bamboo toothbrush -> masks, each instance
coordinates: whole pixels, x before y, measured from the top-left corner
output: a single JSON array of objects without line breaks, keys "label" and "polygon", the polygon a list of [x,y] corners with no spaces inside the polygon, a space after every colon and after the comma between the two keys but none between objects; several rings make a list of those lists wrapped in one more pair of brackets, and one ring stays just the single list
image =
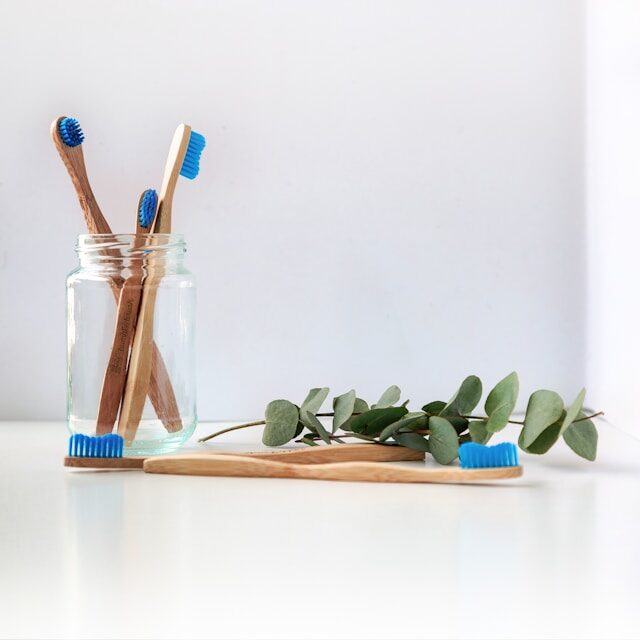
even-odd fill
[{"label": "bamboo toothbrush", "polygon": [[[67,170],[76,191],[78,199],[84,215],[87,228],[90,234],[113,234],[98,205],[91,188],[86,169],[82,148],[84,133],[76,119],[60,116],[54,120],[51,126],[51,138]],[[156,412],[169,432],[179,431],[182,427],[175,395],[162,357],[154,342],[152,349],[152,371],[149,389],[149,396]],[[123,278],[115,277],[109,282],[117,303]]]},{"label": "bamboo toothbrush", "polygon": [[145,239],[155,220],[157,208],[157,192],[149,188],[141,194],[136,212],[136,236],[133,243],[132,273],[125,281],[121,289],[119,298],[116,323],[111,352],[103,381],[96,428],[96,435],[108,434],[112,431],[120,406],[126,379],[129,352],[136,326],[141,297],[144,268],[142,258],[138,255],[145,245]]},{"label": "bamboo toothbrush", "polygon": [[[143,470],[148,473],[235,477],[260,477],[372,482],[415,483],[469,483],[514,478],[522,475],[522,469],[517,462],[517,450],[513,444],[506,443],[493,447],[474,446],[484,448],[474,452],[475,467],[466,469],[462,454],[460,467],[431,468],[385,464],[374,462],[339,462],[310,465],[259,459],[246,456],[205,455],[181,455],[151,458],[144,461]],[[467,444],[460,446],[461,451]]]},{"label": "bamboo toothbrush", "polygon": [[[228,452],[212,451],[208,453],[199,453],[193,455],[236,455],[261,459],[308,464],[315,464],[331,462],[358,461],[384,462],[393,461],[424,461],[425,453],[404,447],[372,444],[346,444],[342,445],[323,446],[284,450],[248,452]],[[68,456],[63,460],[66,467],[102,469],[142,469],[146,457],[122,457],[124,440],[116,434],[108,434],[97,437],[91,437],[75,433],[70,439]]]},{"label": "bamboo toothbrush", "polygon": [[87,228],[90,234],[110,234],[111,230],[98,205],[91,188],[86,169],[82,148],[82,143],[84,139],[84,134],[77,120],[73,118],[59,117],[51,124],[51,136],[55,146],[67,170],[76,191],[80,205],[83,211]]},{"label": "bamboo toothbrush", "polygon": [[[153,327],[155,304],[159,284],[165,271],[151,251],[148,263],[148,275],[144,283],[142,297],[131,354],[124,395],[118,423],[118,432],[128,445],[133,441],[141,419],[151,377]],[[158,210],[153,231],[154,235],[171,233],[172,202],[179,175],[193,179],[199,174],[199,159],[205,144],[205,138],[200,134],[192,131],[189,126],[182,124],[176,129],[169,152],[160,193]]]}]

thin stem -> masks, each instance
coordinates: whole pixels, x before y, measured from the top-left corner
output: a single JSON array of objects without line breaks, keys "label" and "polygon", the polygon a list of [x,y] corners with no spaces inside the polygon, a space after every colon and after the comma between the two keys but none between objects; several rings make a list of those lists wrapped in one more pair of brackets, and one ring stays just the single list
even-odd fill
[{"label": "thin stem", "polygon": [[574,423],[584,421],[593,418],[605,415],[604,411],[600,411],[588,416],[585,416],[576,420],[574,420]]},{"label": "thin stem", "polygon": [[263,425],[267,423],[264,419],[257,421],[245,423],[224,429],[209,435],[198,440],[198,442],[205,442],[213,438],[223,434],[229,432],[253,426]]}]

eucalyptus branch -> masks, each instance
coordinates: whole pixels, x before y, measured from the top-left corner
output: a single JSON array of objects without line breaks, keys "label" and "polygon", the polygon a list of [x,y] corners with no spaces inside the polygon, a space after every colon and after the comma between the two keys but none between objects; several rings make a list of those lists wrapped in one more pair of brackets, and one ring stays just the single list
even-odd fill
[{"label": "eucalyptus branch", "polygon": [[[333,411],[320,411],[329,393],[329,388],[312,388],[300,407],[287,400],[274,400],[267,405],[264,419],[245,423],[218,431],[198,440],[203,443],[225,433],[254,426],[264,426],[262,441],[266,446],[279,446],[292,441],[318,447],[320,439],[329,444],[344,444],[345,438],[354,438],[384,445],[398,445],[430,452],[438,463],[447,464],[456,459],[460,444],[471,441],[485,445],[494,434],[511,425],[522,427],[517,443],[526,453],[545,454],[560,437],[578,455],[589,460],[595,460],[598,435],[592,420],[605,414],[601,411],[585,414],[584,404],[585,394],[584,388],[568,407],[556,392],[545,390],[535,391],[529,398],[524,421],[512,418],[519,392],[518,375],[513,372],[497,383],[489,393],[484,404],[485,416],[474,411],[482,396],[482,384],[478,376],[467,376],[449,402],[431,401],[417,411],[408,411],[408,400],[400,403],[401,391],[396,385],[389,387],[371,407],[352,390],[333,398]],[[319,417],[332,418],[332,427],[330,431],[319,421]]]}]

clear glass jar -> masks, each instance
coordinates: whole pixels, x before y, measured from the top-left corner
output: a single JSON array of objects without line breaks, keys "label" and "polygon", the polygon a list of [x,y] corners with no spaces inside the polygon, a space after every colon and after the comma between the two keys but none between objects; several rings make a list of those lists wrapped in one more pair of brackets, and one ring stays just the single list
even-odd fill
[{"label": "clear glass jar", "polygon": [[79,236],[77,247],[80,264],[67,278],[67,385],[68,425],[71,432],[92,435],[116,431],[125,437],[125,455],[150,455],[170,452],[180,447],[192,434],[196,425],[195,328],[195,277],[183,266],[186,247],[183,236],[175,234],[154,234],[143,236],[112,234],[88,234]]}]

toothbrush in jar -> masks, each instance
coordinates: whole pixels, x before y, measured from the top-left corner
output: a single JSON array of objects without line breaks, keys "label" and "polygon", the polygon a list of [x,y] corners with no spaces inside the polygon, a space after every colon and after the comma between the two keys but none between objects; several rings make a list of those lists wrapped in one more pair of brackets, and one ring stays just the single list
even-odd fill
[{"label": "toothbrush in jar", "polygon": [[[118,433],[124,438],[125,444],[129,445],[133,441],[141,419],[150,382],[152,367],[153,328],[155,304],[159,284],[164,274],[164,268],[158,261],[163,259],[153,255],[153,240],[151,240],[148,262],[148,274],[143,285],[143,290],[124,393],[118,424]],[[204,136],[194,131],[187,124],[180,124],[176,130],[170,147],[160,192],[158,209],[153,230],[153,234],[167,234],[171,232],[173,197],[179,176],[194,180],[199,172],[199,160],[206,143]]]},{"label": "toothbrush in jar", "polygon": [[140,197],[136,213],[136,232],[132,247],[132,274],[124,281],[119,297],[116,324],[110,356],[105,372],[101,393],[96,429],[96,436],[111,433],[120,407],[126,380],[129,350],[135,331],[142,292],[142,283],[145,275],[142,252],[146,243],[145,237],[153,226],[157,209],[157,192],[148,188]]}]

